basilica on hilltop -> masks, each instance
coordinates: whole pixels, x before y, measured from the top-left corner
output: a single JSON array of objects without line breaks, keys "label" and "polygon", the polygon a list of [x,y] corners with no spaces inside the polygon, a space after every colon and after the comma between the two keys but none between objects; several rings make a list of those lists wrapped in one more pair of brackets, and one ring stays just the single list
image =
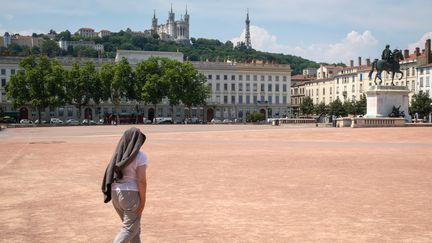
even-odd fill
[{"label": "basilica on hilltop", "polygon": [[190,43],[189,34],[189,15],[187,11],[187,6],[185,14],[181,16],[179,20],[175,20],[175,14],[173,11],[171,5],[171,9],[168,13],[168,18],[165,24],[158,24],[158,18],[156,18],[156,11],[152,19],[152,29],[145,32],[149,32],[153,35],[157,34],[161,40],[170,40],[174,41],[178,43],[188,44]]}]

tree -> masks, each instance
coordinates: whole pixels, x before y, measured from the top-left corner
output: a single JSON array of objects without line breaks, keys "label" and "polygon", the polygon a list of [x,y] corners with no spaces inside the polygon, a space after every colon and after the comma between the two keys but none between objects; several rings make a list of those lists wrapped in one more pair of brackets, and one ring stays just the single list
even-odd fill
[{"label": "tree", "polygon": [[316,115],[317,114],[328,114],[329,112],[329,107],[323,102],[322,102],[316,106],[315,106],[314,110]]},{"label": "tree", "polygon": [[312,114],[313,114],[314,109],[314,105],[312,100],[313,99],[308,96],[306,96],[300,106],[300,110],[302,114],[308,116]]},{"label": "tree", "polygon": [[122,99],[131,100],[135,99],[137,95],[136,90],[134,84],[134,80],[132,68],[126,58],[123,57],[114,67],[114,73],[111,85],[110,94],[111,92],[111,99],[115,105],[115,112],[117,116],[117,123],[120,121],[118,116],[120,103]]},{"label": "tree", "polygon": [[57,42],[52,40],[47,40],[43,42],[41,46],[41,53],[50,57],[57,56],[61,53],[61,50]]},{"label": "tree", "polygon": [[343,104],[343,109],[344,107],[345,114],[351,114],[355,115],[356,114],[355,105],[355,101],[346,100]]},{"label": "tree", "polygon": [[191,107],[196,106],[205,105],[206,101],[210,94],[210,90],[206,83],[206,78],[203,74],[198,72],[192,65],[191,63],[184,63],[182,66],[182,70],[181,75],[183,76],[181,79],[181,85],[182,89],[179,95],[181,101],[189,110],[189,119],[191,116]]},{"label": "tree", "polygon": [[163,98],[167,96],[168,93],[169,81],[164,75],[166,64],[170,59],[164,58],[160,58],[152,57],[147,60],[143,62],[142,67],[145,73],[144,79],[144,84],[141,91],[141,97],[144,102],[153,104],[155,107],[155,112],[157,104],[161,102]]},{"label": "tree", "polygon": [[78,119],[81,120],[81,115],[82,107],[88,105],[90,101],[94,96],[98,77],[94,64],[91,62],[86,62],[82,68],[79,63],[74,63],[71,70],[68,72],[68,76],[66,88],[68,96],[69,103],[73,105],[77,108],[78,112]]},{"label": "tree", "polygon": [[367,102],[366,97],[363,93],[360,97],[360,100],[355,102],[354,108],[355,110],[355,114],[359,114],[364,115],[366,114]]},{"label": "tree", "polygon": [[422,118],[429,115],[430,112],[431,114],[432,108],[432,100],[429,96],[429,94],[422,91],[419,91],[419,93],[413,95],[410,108],[409,107],[409,112],[412,114],[418,113],[418,117]]},{"label": "tree", "polygon": [[338,97],[337,99],[330,103],[329,107],[330,109],[330,114],[339,117],[337,116],[342,116],[346,114],[346,112],[342,103],[339,99]]},{"label": "tree", "polygon": [[65,93],[63,85],[64,75],[64,71],[61,65],[56,61],[44,56],[38,57],[31,55],[22,60],[19,65],[22,69],[12,76],[10,82],[6,85],[7,96],[12,102],[13,106],[17,108],[18,107],[26,104],[30,104],[38,110],[38,119],[41,120],[41,112],[45,110],[48,107],[55,107],[65,103]]}]

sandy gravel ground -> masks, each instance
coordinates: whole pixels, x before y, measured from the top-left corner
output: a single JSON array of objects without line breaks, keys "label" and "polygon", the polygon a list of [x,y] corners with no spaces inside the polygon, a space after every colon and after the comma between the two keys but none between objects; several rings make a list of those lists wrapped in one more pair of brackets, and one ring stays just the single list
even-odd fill
[{"label": "sandy gravel ground", "polygon": [[[142,242],[432,242],[432,128],[374,128],[362,129],[340,128],[285,127],[234,125],[147,125],[138,127],[147,134],[147,141],[142,150],[148,153],[150,164],[148,170],[148,199],[142,222]],[[0,242],[111,242],[120,227],[120,221],[111,204],[104,204],[100,186],[106,165],[120,136],[130,126],[92,126],[84,127],[23,128],[0,131]]]}]

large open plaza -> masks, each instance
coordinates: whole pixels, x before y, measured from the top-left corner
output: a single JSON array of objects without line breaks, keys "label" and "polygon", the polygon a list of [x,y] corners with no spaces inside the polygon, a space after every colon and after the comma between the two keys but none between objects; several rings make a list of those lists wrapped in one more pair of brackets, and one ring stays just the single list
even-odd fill
[{"label": "large open plaza", "polygon": [[[432,242],[432,128],[369,128],[365,129],[300,127],[260,125],[141,125],[137,126],[148,136],[143,148],[149,156],[147,201],[143,216],[141,239],[145,242]],[[105,168],[122,133],[131,126],[95,126],[10,128],[0,131],[0,192],[0,242],[111,242],[122,225],[111,203],[104,205],[101,184]]]}]

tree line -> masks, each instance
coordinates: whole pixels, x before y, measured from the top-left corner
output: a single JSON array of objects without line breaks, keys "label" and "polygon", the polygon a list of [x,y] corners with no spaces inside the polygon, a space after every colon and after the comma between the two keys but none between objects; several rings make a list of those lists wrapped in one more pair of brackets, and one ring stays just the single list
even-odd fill
[{"label": "tree line", "polygon": [[141,104],[152,104],[156,107],[167,96],[173,109],[175,105],[182,104],[189,108],[196,106],[204,105],[210,94],[210,90],[206,83],[206,77],[200,73],[189,63],[183,63],[165,58],[152,57],[147,60],[139,62],[134,71],[125,57],[115,64],[105,64],[98,70],[93,62],[74,63],[69,70],[64,68],[57,60],[44,56],[29,55],[19,63],[20,69],[12,76],[6,87],[7,98],[11,101],[15,108],[25,105],[31,105],[37,109],[39,121],[41,118],[41,112],[48,108],[53,108],[68,104],[74,105],[78,111],[78,118],[81,119],[81,109],[93,103],[97,106],[103,101],[111,101],[115,106],[115,113],[118,114],[120,103],[125,100],[134,100]]},{"label": "tree line", "polygon": [[[338,98],[329,104],[327,106],[324,102],[314,105],[313,100],[308,96],[305,97],[302,104],[300,106],[300,111],[303,115],[308,116],[313,114],[320,115],[333,115],[337,117],[341,116],[341,117],[349,115],[347,114],[358,115],[365,115],[367,106],[366,101],[366,97],[363,93],[358,100],[348,100],[342,103]],[[413,118],[416,113],[419,118],[427,120],[427,116],[432,112],[432,100],[428,93],[421,91],[418,93],[413,95],[408,111]]]},{"label": "tree line", "polygon": [[[40,34],[34,34],[34,36],[45,38],[45,40],[40,47],[29,47],[12,44],[6,48],[0,46],[0,54],[5,55],[23,56],[39,54],[47,55],[51,57],[58,56],[90,57],[95,58],[100,56],[108,58],[114,58],[117,50],[167,51],[172,52],[180,51],[184,54],[185,60],[196,61],[223,61],[228,59],[246,63],[251,63],[255,60],[260,60],[268,63],[289,64],[293,70],[293,74],[300,74],[303,69],[310,67],[318,68],[320,64],[297,56],[275,53],[263,52],[247,48],[242,42],[238,45],[230,41],[222,42],[216,39],[192,38],[190,45],[179,44],[173,41],[160,40],[158,35],[150,36],[135,35],[129,28],[125,31],[122,30],[117,33],[112,33],[108,36],[102,37],[82,38],[77,33],[73,34],[68,30],[58,33],[50,29],[50,36],[56,36],[51,40],[46,35]],[[89,47],[79,46],[72,47],[67,50],[59,49],[58,42],[61,38],[66,41],[75,41],[84,40],[93,41],[97,44],[104,44],[104,53],[99,53],[95,50]]]},{"label": "tree line", "polygon": [[348,114],[357,115],[362,115],[366,114],[366,97],[363,93],[358,101],[354,100],[350,101],[350,100],[343,102],[338,98],[333,101],[327,105],[323,102],[315,105],[313,104],[313,100],[307,95],[300,106],[300,111],[303,115],[308,116],[313,114],[320,115],[333,115],[337,117],[342,116],[347,116]]}]

